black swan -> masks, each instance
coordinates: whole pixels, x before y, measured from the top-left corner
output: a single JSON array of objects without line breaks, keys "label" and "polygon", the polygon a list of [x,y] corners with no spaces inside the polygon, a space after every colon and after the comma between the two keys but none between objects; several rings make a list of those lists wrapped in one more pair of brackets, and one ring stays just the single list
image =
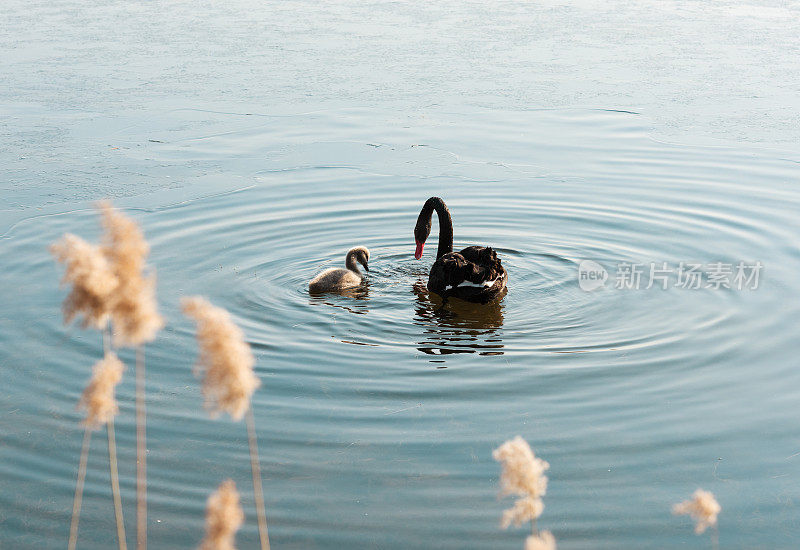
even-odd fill
[{"label": "black swan", "polygon": [[309,282],[309,291],[313,293],[328,292],[333,292],[355,287],[361,284],[363,277],[358,267],[356,262],[361,263],[366,271],[369,272],[368,262],[370,254],[368,248],[361,246],[357,246],[347,252],[345,264],[347,269],[337,268],[330,268],[321,272]]},{"label": "black swan", "polygon": [[438,197],[431,197],[425,203],[419,215],[414,232],[416,243],[415,259],[419,259],[422,255],[425,242],[431,232],[431,221],[433,210],[437,212],[439,223],[439,240],[436,260],[431,269],[427,286],[428,290],[442,297],[445,301],[451,296],[467,301],[485,304],[499,296],[506,287],[507,273],[495,251],[491,247],[472,246],[465,248],[459,252],[453,252],[453,228],[450,213],[442,199]]}]

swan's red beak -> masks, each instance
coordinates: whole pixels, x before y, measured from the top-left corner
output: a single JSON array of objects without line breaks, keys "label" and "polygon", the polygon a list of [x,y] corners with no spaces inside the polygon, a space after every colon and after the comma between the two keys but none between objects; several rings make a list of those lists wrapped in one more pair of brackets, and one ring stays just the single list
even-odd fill
[{"label": "swan's red beak", "polygon": [[416,244],[415,259],[420,259],[423,254],[423,252],[424,242],[421,242],[417,241]]}]

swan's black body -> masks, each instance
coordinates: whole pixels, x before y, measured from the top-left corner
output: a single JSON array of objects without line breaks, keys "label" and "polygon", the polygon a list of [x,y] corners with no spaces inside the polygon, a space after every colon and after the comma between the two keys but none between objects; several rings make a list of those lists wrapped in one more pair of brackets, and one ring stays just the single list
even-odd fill
[{"label": "swan's black body", "polygon": [[506,287],[507,274],[495,251],[491,247],[471,246],[457,252],[453,252],[453,227],[449,211],[443,201],[437,197],[431,197],[426,202],[421,211],[414,231],[417,247],[415,258],[420,259],[424,244],[430,233],[433,210],[437,212],[440,229],[437,258],[431,269],[427,286],[428,290],[444,298],[454,297],[471,302],[487,303],[498,297]]}]

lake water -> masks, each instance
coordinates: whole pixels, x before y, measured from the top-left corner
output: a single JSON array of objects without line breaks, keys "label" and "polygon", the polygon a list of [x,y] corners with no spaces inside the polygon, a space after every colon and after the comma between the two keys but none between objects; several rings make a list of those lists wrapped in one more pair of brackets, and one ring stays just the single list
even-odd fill
[{"label": "lake water", "polygon": [[[192,367],[197,355],[193,325],[180,315],[179,298],[200,293],[231,312],[255,351],[261,386],[254,398],[272,548],[522,548],[526,529],[499,530],[498,467],[490,452],[508,438],[521,434],[552,467],[541,521],[565,549],[711,547],[669,508],[703,486],[722,503],[719,536],[721,548],[795,548],[800,534],[800,441],[796,322],[800,313],[800,127],[797,112],[798,8],[737,2],[470,4],[335,3],[324,9],[309,3],[198,5],[191,3],[111,3],[99,9],[76,2],[23,3],[13,0],[0,9],[3,86],[0,90],[0,259],[0,548],[61,548],[66,544],[82,433],[75,405],[102,347],[100,336],[61,324],[59,270],[46,250],[65,231],[96,240],[100,232],[91,202],[107,196],[142,224],[150,243],[166,328],[147,349],[149,540],[152,548],[193,548],[202,539],[204,500],[224,477],[236,480],[248,518],[238,537],[240,548],[257,547],[245,424],[207,418]],[[423,289],[439,232],[436,222],[423,260],[414,261],[413,226],[425,198],[443,196],[453,214],[456,248],[477,243],[496,247],[509,273],[508,294],[495,305],[439,307]],[[93,437],[78,547],[104,549],[115,543],[104,434]],[[132,353],[121,352],[130,369],[119,389],[117,437],[129,545],[135,532],[135,452]],[[353,296],[308,296],[307,281],[325,267],[342,266],[348,247],[365,244],[372,252],[367,285]],[[717,265],[762,265],[757,288],[682,288],[676,284],[680,262],[702,264],[704,287]],[[579,264],[594,260],[610,274],[604,289],[586,292],[578,284]],[[640,289],[615,289],[626,263],[643,269]],[[672,269],[666,291],[657,278],[648,290],[651,262]]]}]

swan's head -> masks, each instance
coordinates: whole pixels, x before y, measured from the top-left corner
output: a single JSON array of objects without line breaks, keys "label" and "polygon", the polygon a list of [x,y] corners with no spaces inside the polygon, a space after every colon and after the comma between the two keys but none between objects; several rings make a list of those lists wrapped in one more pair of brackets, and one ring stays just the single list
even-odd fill
[{"label": "swan's head", "polygon": [[346,256],[354,258],[357,262],[361,264],[367,272],[369,272],[368,261],[369,261],[370,253],[366,247],[362,246],[351,248]]},{"label": "swan's head", "polygon": [[430,210],[426,213],[424,207],[422,212],[421,212],[414,230],[414,235],[416,243],[415,259],[420,259],[423,253],[423,247],[430,233],[432,225],[431,218],[431,214]]},{"label": "swan's head", "polygon": [[445,233],[449,233],[450,237],[450,241],[449,245],[440,241],[440,250],[438,256],[442,255],[442,249],[447,248],[452,249],[452,223],[449,212],[443,200],[438,197],[430,197],[423,206],[420,212],[414,231],[414,235],[416,243],[415,259],[420,259],[423,253],[423,247],[430,233],[432,225],[432,215],[435,209],[439,217],[440,226],[440,238]]}]

